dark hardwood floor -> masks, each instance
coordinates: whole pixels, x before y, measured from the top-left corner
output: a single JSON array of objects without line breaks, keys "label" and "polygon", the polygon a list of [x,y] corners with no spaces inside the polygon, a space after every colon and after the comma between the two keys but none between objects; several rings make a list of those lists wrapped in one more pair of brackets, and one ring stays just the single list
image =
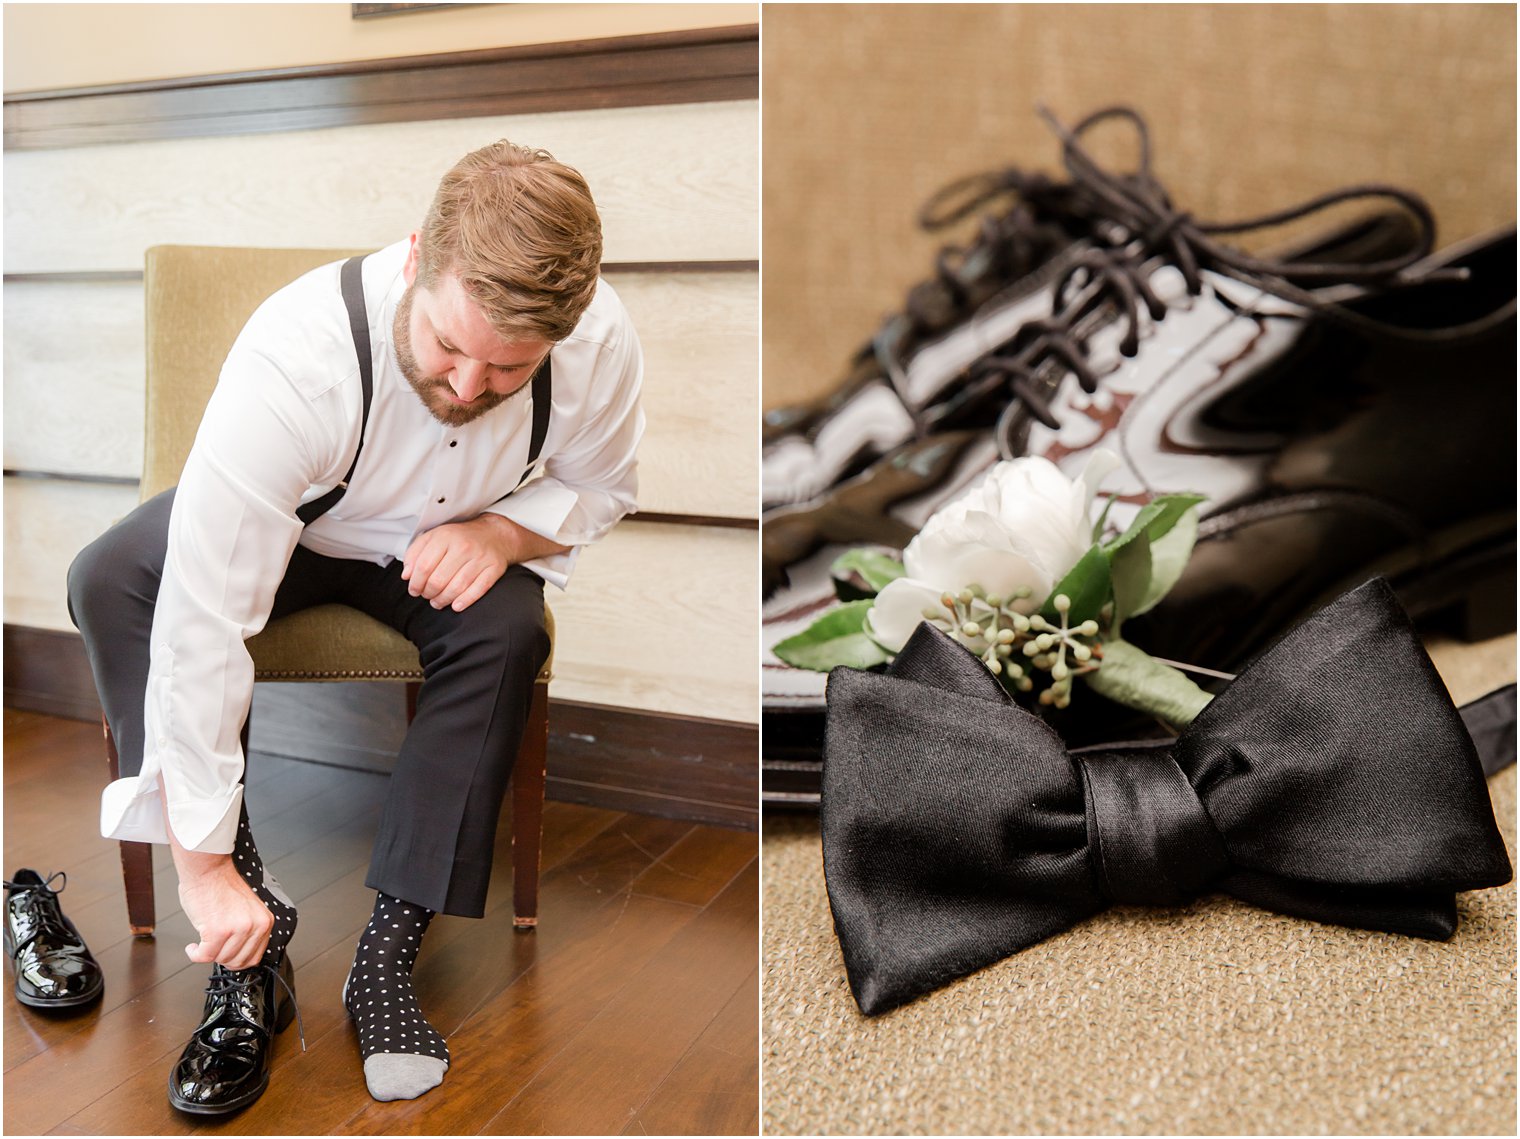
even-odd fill
[{"label": "dark hardwood floor", "polygon": [[68,870],[62,903],[106,971],[104,1002],[78,1016],[46,1016],[4,998],[4,1129],[6,1134],[757,1134],[758,1125],[758,870],[756,834],[552,802],[546,805],[540,924],[532,934],[512,930],[507,826],[504,819],[487,915],[481,920],[439,917],[429,932],[414,976],[422,1009],[449,1041],[453,1064],[442,1086],[415,1102],[376,1103],[364,1088],[355,1033],[339,1002],[341,986],[374,897],[363,881],[387,777],[253,754],[246,796],[260,852],[301,910],[292,952],[307,1050],[293,1027],[278,1038],[270,1090],[246,1112],[210,1123],[171,1110],[165,1097],[168,1071],[198,1019],[207,969],[187,962],[182,948],[194,940],[176,897],[174,873],[165,848],[157,848],[158,937],[135,941],[128,934],[117,846],[98,835],[98,805],[106,764],[98,725],[6,709],[4,764],[5,869]]}]

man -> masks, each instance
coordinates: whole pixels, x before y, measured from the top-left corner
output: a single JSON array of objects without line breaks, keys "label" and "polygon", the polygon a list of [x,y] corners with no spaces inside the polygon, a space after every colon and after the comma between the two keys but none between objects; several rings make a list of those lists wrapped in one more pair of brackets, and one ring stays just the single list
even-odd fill
[{"label": "man", "polygon": [[69,572],[70,611],[84,638],[125,775],[103,793],[102,830],[107,837],[171,844],[183,907],[200,939],[186,950],[192,961],[214,963],[204,1019],[170,1077],[170,1102],[193,1114],[224,1114],[252,1103],[267,1085],[270,1040],[288,1022],[293,994],[285,951],[296,924],[295,907],[262,865],[243,808],[241,730],[250,705],[253,669],[243,642],[273,617],[330,601],[344,602],[392,625],[419,646],[426,678],[392,778],[367,881],[378,897],[343,994],[358,1029],[367,1085],[375,1099],[415,1098],[443,1080],[448,1046],[423,1018],[411,990],[410,971],[432,913],[482,915],[496,823],[536,676],[549,650],[543,623],[542,581],[565,586],[579,547],[600,537],[636,505],[635,448],[642,434],[640,345],[620,300],[598,276],[602,242],[598,214],[583,177],[546,154],[501,141],[466,156],[445,176],[420,231],[345,271],[326,265],[279,291],[255,312],[230,351],[177,488],[149,501],[81,553]]}]

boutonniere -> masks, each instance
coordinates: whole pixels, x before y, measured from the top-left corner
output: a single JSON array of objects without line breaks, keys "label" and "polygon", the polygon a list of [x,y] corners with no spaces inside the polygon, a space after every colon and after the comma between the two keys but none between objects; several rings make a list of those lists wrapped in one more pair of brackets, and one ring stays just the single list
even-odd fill
[{"label": "boutonniere", "polygon": [[774,654],[794,667],[824,671],[840,666],[868,669],[891,661],[921,621],[932,623],[973,653],[1018,701],[1033,710],[1069,707],[1081,684],[1117,702],[1154,715],[1180,728],[1190,723],[1212,697],[1180,671],[1123,638],[1124,621],[1156,606],[1181,576],[1196,540],[1200,495],[1162,495],[1144,506],[1121,533],[1106,533],[1108,507],[1094,520],[1091,509],[1099,483],[1120,464],[1112,452],[1098,451],[1075,481],[1042,457],[999,462],[982,481],[935,513],[903,552],[902,561],[871,549],[853,549],[835,561],[832,572],[843,603],[800,633],[775,645]]}]

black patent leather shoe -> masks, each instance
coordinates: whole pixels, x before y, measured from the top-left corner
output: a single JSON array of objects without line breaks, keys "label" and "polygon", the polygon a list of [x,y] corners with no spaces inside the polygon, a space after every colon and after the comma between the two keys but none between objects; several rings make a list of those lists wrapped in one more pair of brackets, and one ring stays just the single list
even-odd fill
[{"label": "black patent leather shoe", "polygon": [[168,1087],[170,1104],[178,1110],[197,1115],[223,1115],[243,1109],[257,1100],[268,1087],[274,1036],[288,1027],[296,1015],[292,968],[287,955],[277,970],[267,965],[235,972],[215,965],[208,985],[203,1017],[171,1073]]},{"label": "black patent leather shoe", "polygon": [[[762,497],[765,510],[812,502],[916,435],[915,419],[925,409],[955,399],[955,374],[980,353],[976,345],[1011,334],[1022,322],[1046,314],[1039,293],[1051,259],[1104,224],[1104,203],[1077,185],[1012,167],[960,178],[939,190],[921,209],[918,223],[928,233],[940,233],[976,215],[980,225],[969,244],[943,246],[935,260],[934,275],[911,288],[904,303],[855,354],[841,379],[822,398],[766,411],[763,419]],[[1107,110],[1088,117],[1073,129],[1079,135],[1113,114]],[[1146,164],[1136,176],[1151,177]]]},{"label": "black patent leather shoe", "polygon": [[[1386,576],[1415,620],[1476,639],[1515,629],[1515,228],[1433,255],[1434,219],[1418,196],[1384,186],[1354,187],[1270,217],[1227,226],[1199,224],[1159,195],[1103,172],[1072,143],[1068,160],[1075,177],[1103,196],[1132,240],[1106,248],[1072,248],[1052,293],[1051,313],[967,367],[957,382],[960,402],[927,409],[919,436],[806,508],[769,512],[761,525],[767,584],[764,643],[769,646],[807,626],[835,602],[829,564],[851,545],[901,549],[928,517],[1000,459],[1044,456],[1074,478],[1099,448],[1119,454],[1123,464],[1102,487],[1114,501],[1108,523],[1119,530],[1153,497],[1182,490],[1206,495],[1196,548],[1180,582],[1159,606],[1126,625],[1126,635],[1156,656],[1235,673],[1296,621],[1373,575]],[[823,677],[765,660],[765,801],[806,803],[814,789],[823,722]],[[1256,259],[1216,240],[1355,199],[1390,202],[1407,215],[1402,232],[1378,218],[1287,256]],[[1053,725],[1073,744],[1137,738],[1090,708]]]},{"label": "black patent leather shoe", "polygon": [[74,926],[63,914],[56,893],[50,885],[55,878],[68,879],[61,871],[44,880],[35,870],[22,869],[11,879],[5,880],[6,908],[3,948],[15,971],[15,995],[22,1004],[41,1010],[75,1009],[99,1001],[104,989],[103,973]]}]

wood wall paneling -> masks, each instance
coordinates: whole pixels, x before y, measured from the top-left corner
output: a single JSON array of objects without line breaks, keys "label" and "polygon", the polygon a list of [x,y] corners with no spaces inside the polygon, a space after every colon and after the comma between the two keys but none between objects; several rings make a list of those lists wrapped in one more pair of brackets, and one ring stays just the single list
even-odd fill
[{"label": "wood wall paneling", "polygon": [[[461,154],[499,136],[543,146],[586,173],[602,209],[609,261],[692,267],[731,263],[719,271],[612,274],[640,329],[646,352],[649,429],[642,459],[644,507],[658,516],[753,522],[758,216],[758,105],[754,98],[755,29],[706,36],[717,53],[668,67],[662,94],[621,63],[595,72],[605,93],[538,102],[534,74],[568,91],[583,60],[534,71],[513,55],[516,88],[455,86],[449,70],[491,63],[482,57],[421,61],[432,95],[374,109],[412,82],[387,61],[323,74],[215,77],[210,81],[8,99],[5,213],[5,466],[73,475],[66,479],[6,478],[5,611],[9,629],[67,630],[64,573],[77,550],[136,504],[136,488],[78,479],[134,479],[141,463],[141,259],[151,244],[376,247],[403,236],[419,221],[438,178]],[[560,620],[557,698],[754,723],[754,530],[632,521],[585,555],[570,594],[552,599]],[[331,130],[286,113],[296,104],[336,112]]]},{"label": "wood wall paneling", "polygon": [[66,610],[66,572],[77,552],[138,504],[136,486],[112,486],[61,480],[5,478],[4,483],[4,610],[6,623],[56,630],[73,629]]},{"label": "wood wall paneling", "polygon": [[[756,532],[712,527],[629,523],[582,553],[568,592],[546,591],[556,615],[557,635],[554,693],[562,699],[751,723],[757,722],[757,633],[753,607],[758,593]],[[137,504],[136,489],[57,480],[5,479],[5,610],[7,623],[43,629],[71,630],[65,598],[67,569],[77,552]]]},{"label": "wood wall paneling", "polygon": [[630,311],[645,354],[643,405],[647,420],[646,435],[640,449],[639,500],[643,509],[659,513],[756,519],[759,493],[758,274],[754,272],[613,274],[609,279]]},{"label": "wood wall paneling", "polygon": [[625,524],[582,553],[568,592],[546,591],[557,625],[554,693],[564,699],[753,723],[758,720],[758,536],[755,531],[657,524]]},{"label": "wood wall paneling", "polygon": [[138,477],[143,458],[144,374],[143,288],[140,282],[11,282],[4,285],[4,467],[14,469]]},{"label": "wood wall paneling", "polygon": [[[633,315],[646,356],[645,407],[649,427],[640,454],[641,502],[648,511],[665,514],[755,518],[757,494],[757,273],[743,271],[682,273],[636,272],[608,276]],[[18,281],[6,283],[4,324],[5,468],[136,478],[142,465],[143,367],[143,308],[140,282]]]},{"label": "wood wall paneling", "polygon": [[57,150],[6,153],[5,264],[7,273],[140,269],[147,246],[162,243],[296,247],[372,248],[397,240],[419,224],[441,175],[464,153],[503,136],[542,147],[584,172],[598,200],[609,261],[750,261],[758,258],[758,105],[754,100],[357,126],[335,130],[88,146]]}]

